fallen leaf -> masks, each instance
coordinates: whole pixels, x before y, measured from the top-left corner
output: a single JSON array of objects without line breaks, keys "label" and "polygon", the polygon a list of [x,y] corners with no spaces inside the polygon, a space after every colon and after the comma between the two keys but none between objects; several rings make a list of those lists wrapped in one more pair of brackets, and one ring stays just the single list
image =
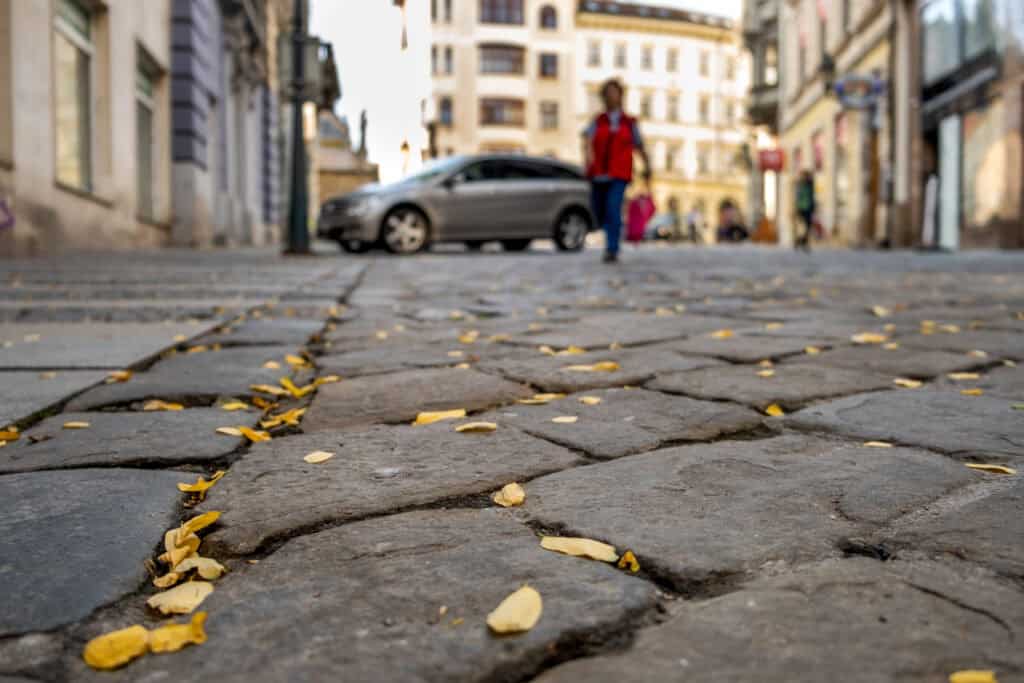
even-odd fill
[{"label": "fallen leaf", "polygon": [[640,565],[632,550],[627,550],[618,561],[617,568],[630,571],[630,572],[635,573],[640,570]]},{"label": "fallen leaf", "polygon": [[266,384],[254,384],[249,386],[251,390],[256,392],[263,393],[279,397],[288,395],[288,391],[280,387]]},{"label": "fallen leaf", "polygon": [[462,319],[466,317],[466,315],[463,311],[459,310],[454,310],[449,313],[449,318],[452,320],[458,320]]},{"label": "fallen leaf", "polygon": [[285,361],[291,366],[295,368],[306,368],[311,367],[311,363],[306,358],[292,354],[287,354],[285,357]]},{"label": "fallen leaf", "polygon": [[556,351],[551,347],[547,345],[543,345],[538,347],[538,351],[543,354],[548,355],[556,355]]},{"label": "fallen leaf", "polygon": [[517,483],[513,482],[504,486],[503,488],[492,496],[492,500],[497,504],[503,507],[512,507],[520,505],[524,502],[526,495],[525,490]]},{"label": "fallen leaf", "polygon": [[270,429],[285,424],[291,426],[298,426],[300,418],[305,414],[307,408],[295,408],[271,417],[260,422],[260,426],[265,429]]},{"label": "fallen leaf", "polygon": [[730,329],[723,329],[710,333],[709,336],[716,339],[726,339],[730,338],[734,336],[734,332]]},{"label": "fallen leaf", "polygon": [[171,587],[178,583],[182,577],[179,573],[172,571],[164,575],[153,579],[152,584],[156,587],[162,589],[166,589]]},{"label": "fallen leaf", "polygon": [[561,424],[568,424],[577,423],[578,417],[576,416],[559,416],[552,418],[551,422]]},{"label": "fallen leaf", "polygon": [[210,349],[205,345],[198,345],[186,349],[185,353],[189,354],[198,353],[202,353],[207,351]]},{"label": "fallen leaf", "polygon": [[765,378],[769,378],[775,376],[775,370],[771,369],[767,369],[756,372],[759,377]]},{"label": "fallen leaf", "polygon": [[301,387],[296,386],[292,380],[288,377],[283,377],[278,380],[282,387],[286,390],[295,398],[302,398],[311,392],[316,388],[316,384],[312,383],[308,385]]},{"label": "fallen leaf", "polygon": [[171,339],[175,342],[183,342],[187,339],[186,335],[182,334],[177,334]]},{"label": "fallen leaf", "polygon": [[111,632],[94,638],[87,643],[83,652],[83,659],[90,667],[100,670],[114,670],[147,652],[150,634],[146,628],[140,625],[135,625],[130,627]]},{"label": "fallen leaf", "polygon": [[150,400],[144,404],[143,409],[145,411],[179,411],[184,409],[184,405],[177,403],[167,402],[160,400]]},{"label": "fallen leaf", "polygon": [[266,369],[280,369],[281,365],[276,361],[270,360],[265,363],[261,366]]},{"label": "fallen leaf", "polygon": [[893,444],[887,442],[881,441],[868,441],[861,444],[866,447],[883,448],[892,448]]},{"label": "fallen leaf", "polygon": [[674,310],[668,308],[662,307],[657,307],[653,313],[658,317],[670,317],[676,314]]},{"label": "fallen leaf", "polygon": [[979,388],[973,388],[969,389],[964,389],[959,392],[965,396],[980,396],[984,393],[983,389]]},{"label": "fallen leaf", "polygon": [[875,333],[865,332],[867,333],[861,333],[851,336],[851,341],[856,344],[882,344],[889,340],[886,335]]},{"label": "fallen leaf", "polygon": [[20,439],[20,433],[16,430],[12,428],[0,431],[0,441],[14,441]]},{"label": "fallen leaf", "polygon": [[774,362],[769,359],[765,359],[760,361],[759,361],[758,365],[761,367],[766,368],[770,368],[774,366]]},{"label": "fallen leaf", "polygon": [[898,386],[911,389],[915,389],[921,387],[923,384],[923,382],[916,380],[905,378],[895,378],[892,382]]},{"label": "fallen leaf", "polygon": [[466,413],[465,409],[455,409],[444,411],[432,411],[420,412],[413,423],[414,426],[419,425],[427,425],[444,420],[457,419],[466,417]]},{"label": "fallen leaf", "polygon": [[380,330],[375,333],[376,339],[381,340],[386,340],[389,336],[387,330]]},{"label": "fallen leaf", "polygon": [[891,351],[893,350],[897,350],[900,348],[900,344],[896,342],[891,342],[883,345],[883,349]]},{"label": "fallen leaf", "polygon": [[781,416],[785,415],[784,410],[777,404],[771,404],[765,409],[765,413],[770,416],[775,417]]},{"label": "fallen leaf", "polygon": [[[765,330],[771,331],[780,329],[783,327],[783,323],[779,322],[769,322],[764,325]],[[731,334],[728,336],[732,336]]]},{"label": "fallen leaf", "polygon": [[950,380],[956,381],[971,380],[976,380],[980,379],[980,375],[978,373],[970,372],[954,372],[952,373],[948,373],[947,376]]},{"label": "fallen leaf", "polygon": [[893,310],[883,306],[872,306],[871,311],[876,317],[883,318],[890,316]]},{"label": "fallen leaf", "polygon": [[55,371],[47,371],[40,373],[39,377],[44,380],[55,379],[59,374]]},{"label": "fallen leaf", "polygon": [[611,563],[618,560],[619,556],[614,546],[601,542],[585,538],[543,536],[541,540],[541,546],[545,549],[573,556],[585,557],[599,561]]},{"label": "fallen leaf", "polygon": [[303,457],[303,459],[306,463],[313,464],[318,464],[326,461],[334,456],[334,453],[323,451],[313,451]]},{"label": "fallen leaf", "polygon": [[972,357],[981,358],[987,358],[989,354],[985,351],[976,349],[968,352],[967,355]]},{"label": "fallen leaf", "polygon": [[165,615],[172,614],[188,614],[195,610],[213,591],[213,585],[205,581],[190,581],[163,592],[151,596],[146,603],[149,607]]},{"label": "fallen leaf", "polygon": [[463,370],[468,369],[471,367],[469,363],[462,362],[455,365],[452,367],[455,369]]},{"label": "fallen leaf", "polygon": [[557,393],[543,393],[539,394],[535,394],[532,398],[526,399],[520,399],[516,402],[525,405],[543,405],[555,400],[565,398],[565,394]]},{"label": "fallen leaf", "polygon": [[479,331],[475,330],[469,330],[458,337],[458,342],[465,344],[472,344],[476,342],[479,337]]},{"label": "fallen leaf", "polygon": [[1015,361],[1011,360],[1003,360],[1003,365],[1007,367],[1017,367],[1017,363]]},{"label": "fallen leaf", "polygon": [[238,437],[244,436],[243,435],[239,428],[231,427],[220,427],[215,430],[217,434],[228,435]]},{"label": "fallen leaf", "polygon": [[90,423],[85,421],[68,421],[63,424],[63,429],[85,429],[90,427]]},{"label": "fallen leaf", "polygon": [[461,433],[481,433],[492,432],[497,429],[497,424],[490,422],[472,422],[456,426],[454,431]]},{"label": "fallen leaf", "polygon": [[180,526],[166,532],[164,538],[165,552],[158,557],[158,560],[171,567],[178,565],[181,561],[198,551],[201,542],[198,536],[192,534],[184,537],[180,535]]},{"label": "fallen leaf", "polygon": [[962,330],[959,326],[951,324],[946,324],[939,327],[941,331],[951,334],[955,334],[960,332]]},{"label": "fallen leaf", "polygon": [[620,350],[624,347],[621,343],[617,342],[614,342],[609,345],[608,349],[611,350]]},{"label": "fallen leaf", "polygon": [[108,374],[105,381],[107,383],[114,383],[125,382],[131,379],[133,373],[129,370],[116,370],[118,371],[113,371]]},{"label": "fallen leaf", "polygon": [[211,558],[207,558],[194,555],[187,558],[173,568],[173,572],[179,574],[183,575],[192,570],[196,570],[197,574],[203,579],[212,580],[219,578],[226,572],[225,567],[215,560]]},{"label": "fallen leaf", "polygon": [[215,523],[221,515],[221,511],[211,511],[196,516],[188,520],[181,525],[178,530],[178,539],[185,539],[203,529]]},{"label": "fallen leaf", "polygon": [[990,670],[962,670],[950,674],[948,678],[949,683],[998,683],[994,671]]},{"label": "fallen leaf", "polygon": [[1005,466],[992,464],[972,463],[966,463],[966,467],[976,470],[993,473],[1011,475],[1016,474],[1016,469]]},{"label": "fallen leaf", "polygon": [[171,624],[154,629],[149,635],[149,650],[153,653],[164,653],[177,651],[191,644],[203,644],[207,639],[204,626],[207,616],[207,612],[199,612],[194,615],[189,623],[183,624]]},{"label": "fallen leaf", "polygon": [[816,355],[821,353],[821,349],[817,347],[811,346],[806,346],[804,352],[808,355]]},{"label": "fallen leaf", "polygon": [[222,470],[218,470],[208,480],[201,476],[199,476],[194,484],[178,483],[177,487],[179,491],[187,493],[194,493],[203,494],[220,480],[226,473]]},{"label": "fallen leaf", "polygon": [[461,358],[465,356],[464,352],[460,350],[453,350],[447,352],[447,356],[453,358]]},{"label": "fallen leaf", "polygon": [[1018,403],[1012,405],[1012,409],[1015,410],[1024,410],[1024,403]]},{"label": "fallen leaf", "polygon": [[602,401],[602,397],[592,396],[582,396],[577,400],[585,405],[592,406],[600,404]]},{"label": "fallen leaf", "polygon": [[219,406],[224,410],[229,412],[241,410],[247,410],[250,406],[244,402],[238,401],[232,401],[224,403]]},{"label": "fallen leaf", "polygon": [[334,383],[341,381],[341,377],[337,375],[328,375],[320,377],[313,380],[313,384],[318,387],[325,384]]},{"label": "fallen leaf", "polygon": [[271,440],[270,434],[264,431],[259,431],[245,426],[241,426],[237,428],[240,433],[252,442],[262,442]]},{"label": "fallen leaf", "polygon": [[494,343],[498,343],[507,341],[511,339],[511,337],[509,334],[501,333],[493,335],[488,338],[488,342]]},{"label": "fallen leaf", "polygon": [[536,624],[542,614],[542,600],[540,594],[530,586],[525,585],[508,596],[489,614],[486,621],[490,629],[497,634],[515,633],[527,631]]},{"label": "fallen leaf", "polygon": [[573,372],[612,372],[620,370],[620,366],[617,362],[611,361],[601,361],[596,363],[588,365],[573,365],[563,368],[563,370]]}]

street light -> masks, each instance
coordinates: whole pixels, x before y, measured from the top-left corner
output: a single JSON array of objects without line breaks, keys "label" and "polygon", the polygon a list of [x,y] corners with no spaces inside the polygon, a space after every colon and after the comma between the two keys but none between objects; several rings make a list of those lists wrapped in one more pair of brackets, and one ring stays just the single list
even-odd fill
[{"label": "street light", "polygon": [[303,129],[303,106],[305,91],[305,64],[304,53],[306,41],[303,12],[303,0],[295,0],[294,6],[292,38],[292,76],[290,97],[292,105],[292,161],[290,183],[290,200],[286,254],[303,255],[310,253],[308,218],[308,200],[306,159]]}]

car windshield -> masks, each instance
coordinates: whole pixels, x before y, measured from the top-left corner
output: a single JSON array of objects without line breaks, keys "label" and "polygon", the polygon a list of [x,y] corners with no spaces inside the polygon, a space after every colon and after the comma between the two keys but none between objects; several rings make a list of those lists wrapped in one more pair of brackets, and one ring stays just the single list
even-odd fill
[{"label": "car windshield", "polygon": [[454,171],[464,163],[464,158],[456,156],[438,160],[432,161],[416,172],[398,181],[398,184],[422,184],[433,180]]}]

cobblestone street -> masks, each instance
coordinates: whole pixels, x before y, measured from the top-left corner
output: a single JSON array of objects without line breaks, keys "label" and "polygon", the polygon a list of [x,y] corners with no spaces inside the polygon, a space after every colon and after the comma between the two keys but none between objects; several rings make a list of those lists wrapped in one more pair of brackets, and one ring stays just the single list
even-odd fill
[{"label": "cobblestone street", "polygon": [[[1001,683],[1024,680],[1024,259],[1013,253],[792,252],[751,247],[627,250],[620,265],[600,265],[598,253],[430,253],[408,258],[322,256],[290,260],[265,251],[205,252],[167,251],[0,263],[0,504],[0,681],[540,681],[554,683],[651,681],[945,683],[955,670],[993,670]],[[113,672],[95,671],[82,659],[86,642],[116,629],[187,622],[187,614],[164,617],[146,602],[161,591],[153,580],[213,585],[202,606],[208,640],[176,653],[144,655]],[[180,550],[164,534],[197,515],[217,511],[216,523],[198,531],[199,555],[224,565],[226,575],[166,577],[176,566],[157,557]],[[519,634],[495,635],[487,615],[525,583],[539,591],[544,606],[537,625]],[[540,546],[544,536],[581,537],[613,545],[619,564],[554,552]],[[526,491],[521,506],[502,507],[491,497],[513,481]],[[224,476],[203,493],[178,490],[220,470]],[[466,415],[413,426],[422,413],[461,410]]]}]

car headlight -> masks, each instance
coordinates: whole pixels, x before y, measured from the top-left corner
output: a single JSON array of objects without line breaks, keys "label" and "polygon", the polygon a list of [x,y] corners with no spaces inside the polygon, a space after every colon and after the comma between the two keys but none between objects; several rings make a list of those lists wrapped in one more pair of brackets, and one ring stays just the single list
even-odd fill
[{"label": "car headlight", "polygon": [[356,217],[362,217],[371,212],[378,202],[377,198],[364,198],[355,201],[348,205],[346,212],[348,215]]}]

